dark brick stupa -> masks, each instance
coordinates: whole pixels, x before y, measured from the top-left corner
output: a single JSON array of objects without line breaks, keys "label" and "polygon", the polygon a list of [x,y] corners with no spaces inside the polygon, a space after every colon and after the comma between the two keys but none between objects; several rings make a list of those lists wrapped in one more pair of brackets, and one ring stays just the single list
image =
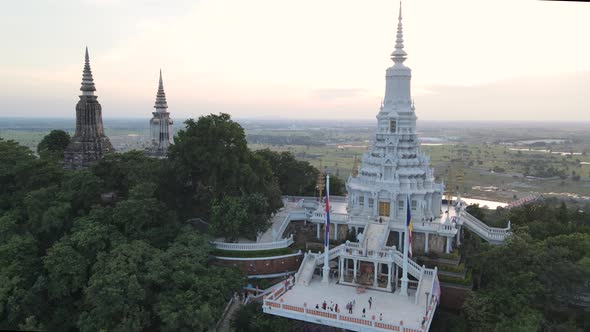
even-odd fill
[{"label": "dark brick stupa", "polygon": [[64,153],[64,168],[69,169],[78,169],[87,167],[89,164],[98,160],[105,154],[111,152],[115,151],[109,139],[104,133],[102,118],[102,108],[93,92],[96,91],[94,83],[89,61],[88,49],[86,47],[85,62],[81,87],[82,94],[76,106],[76,131]]}]

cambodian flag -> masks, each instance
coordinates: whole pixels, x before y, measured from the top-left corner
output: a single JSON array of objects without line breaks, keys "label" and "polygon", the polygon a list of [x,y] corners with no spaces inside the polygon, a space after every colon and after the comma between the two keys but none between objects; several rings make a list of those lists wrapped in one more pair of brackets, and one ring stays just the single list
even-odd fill
[{"label": "cambodian flag", "polygon": [[407,222],[408,242],[409,243],[408,250],[408,256],[412,258],[412,228],[411,213],[410,196],[408,193],[407,198],[407,202],[406,206],[407,214]]},{"label": "cambodian flag", "polygon": [[326,213],[325,232],[325,239],[324,243],[326,247],[329,246],[329,236],[330,220],[330,216],[329,197],[329,193],[327,188],[325,202]]}]

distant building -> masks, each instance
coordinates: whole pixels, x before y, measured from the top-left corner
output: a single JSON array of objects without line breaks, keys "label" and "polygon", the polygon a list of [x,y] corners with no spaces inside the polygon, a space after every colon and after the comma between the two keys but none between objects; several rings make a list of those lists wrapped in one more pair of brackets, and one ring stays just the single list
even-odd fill
[{"label": "distant building", "polygon": [[96,89],[94,83],[89,61],[88,49],[86,47],[85,58],[85,62],[81,87],[82,94],[76,106],[76,131],[64,153],[64,168],[69,169],[78,169],[87,167],[91,163],[100,159],[107,153],[114,152],[114,149],[108,137],[105,135],[102,120],[102,109],[94,92]]},{"label": "distant building", "polygon": [[153,116],[150,121],[150,129],[151,145],[148,149],[148,154],[157,157],[165,157],[169,146],[172,141],[173,135],[173,122],[167,109],[168,107],[164,90],[161,69],[160,71],[159,83],[156,101],[154,107],[156,110],[152,112]]}]

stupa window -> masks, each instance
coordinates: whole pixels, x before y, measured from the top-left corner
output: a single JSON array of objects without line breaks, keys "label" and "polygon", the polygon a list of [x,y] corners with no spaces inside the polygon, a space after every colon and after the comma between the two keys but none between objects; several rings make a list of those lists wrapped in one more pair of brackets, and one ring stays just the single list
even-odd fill
[{"label": "stupa window", "polygon": [[397,124],[396,120],[391,120],[390,123],[390,133],[395,133],[397,128]]},{"label": "stupa window", "polygon": [[359,206],[363,207],[364,205],[364,196],[359,196]]},{"label": "stupa window", "polygon": [[404,207],[405,201],[401,200],[399,201],[398,202],[398,209],[399,211],[403,211],[404,209]]},{"label": "stupa window", "polygon": [[416,200],[412,200],[411,203],[411,209],[412,211],[416,211],[417,207],[417,202]]},{"label": "stupa window", "polygon": [[369,209],[373,209],[374,205],[374,200],[373,198],[369,198],[368,201],[368,207]]}]

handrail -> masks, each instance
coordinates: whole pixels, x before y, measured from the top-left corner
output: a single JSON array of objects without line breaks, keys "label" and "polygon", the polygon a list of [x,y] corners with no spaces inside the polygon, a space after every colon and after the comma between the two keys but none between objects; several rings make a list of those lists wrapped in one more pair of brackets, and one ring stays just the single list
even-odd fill
[{"label": "handrail", "polygon": [[464,225],[473,231],[486,240],[492,242],[502,242],[511,235],[510,228],[510,223],[507,228],[497,228],[491,227],[487,225],[472,215],[465,211],[462,211],[458,219],[463,222]]},{"label": "handrail", "polygon": [[421,270],[420,271],[420,275],[418,279],[418,286],[416,291],[415,304],[418,304],[420,292],[422,287],[423,287],[424,275],[425,266],[423,265]]},{"label": "handrail", "polygon": [[240,250],[245,251],[264,250],[284,248],[288,247],[294,243],[293,234],[289,237],[278,241],[271,242],[255,243],[232,243],[216,241],[212,241],[211,243],[216,249],[225,250]]}]

